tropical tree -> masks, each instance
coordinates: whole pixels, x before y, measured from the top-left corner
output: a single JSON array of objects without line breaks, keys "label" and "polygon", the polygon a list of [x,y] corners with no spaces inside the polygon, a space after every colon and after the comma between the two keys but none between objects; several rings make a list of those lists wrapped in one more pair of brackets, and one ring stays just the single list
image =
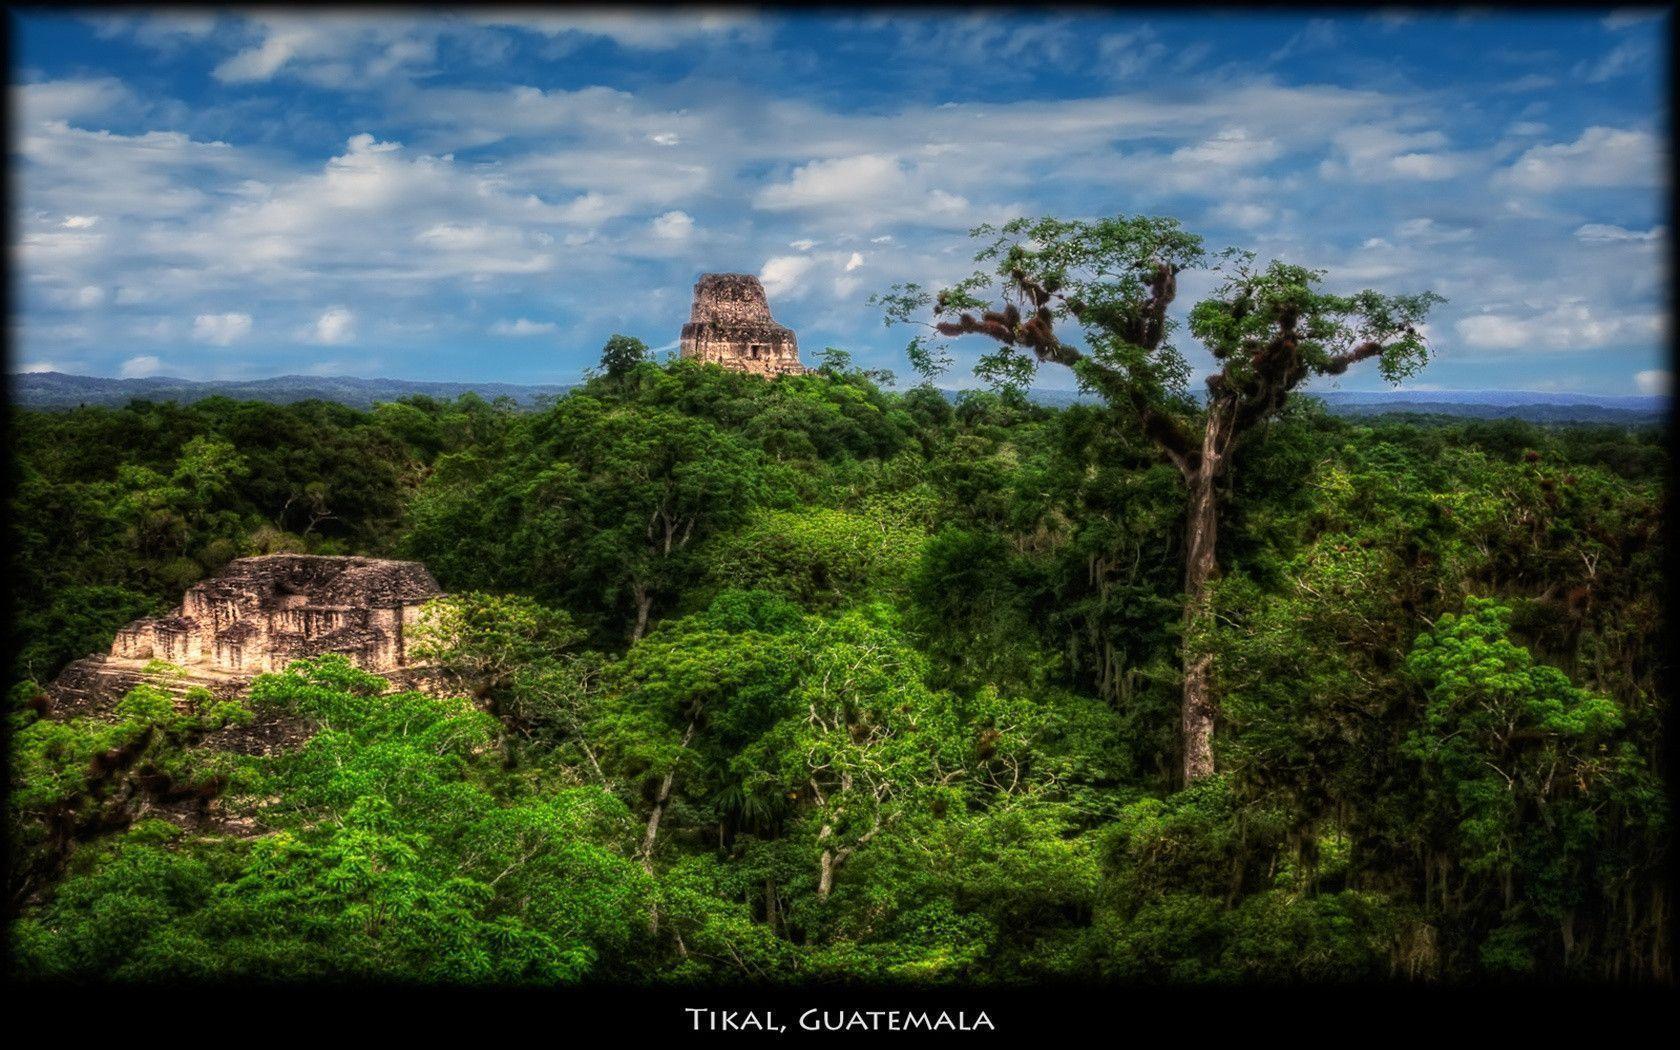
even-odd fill
[{"label": "tropical tree", "polygon": [[620,380],[638,364],[647,359],[648,348],[644,342],[637,338],[614,333],[604,345],[601,353],[600,364],[605,375],[615,381]]},{"label": "tropical tree", "polygon": [[[916,285],[899,285],[878,298],[890,321],[921,322],[946,337],[980,333],[999,344],[977,364],[975,373],[1008,390],[1023,390],[1040,361],[1069,366],[1084,387],[1129,414],[1183,478],[1186,490],[1182,729],[1182,772],[1186,782],[1212,774],[1214,720],[1211,584],[1217,574],[1218,487],[1239,441],[1283,408],[1291,392],[1312,375],[1338,375],[1360,361],[1377,357],[1383,378],[1397,383],[1424,365],[1428,350],[1418,327],[1440,297],[1431,292],[1393,296],[1368,290],[1345,296],[1322,290],[1325,272],[1276,261],[1261,269],[1250,252],[1229,250],[1210,259],[1199,238],[1172,219],[1140,216],[1086,221],[1018,218],[1000,227],[981,225],[972,234],[989,242],[974,257],[988,267],[933,295]],[[1206,396],[1200,405],[1186,391],[1190,369],[1168,339],[1180,272],[1211,263],[1221,282],[1212,296],[1191,308],[1188,326],[1220,366],[1206,381]],[[1083,332],[1083,348],[1062,337],[1069,323]],[[933,322],[919,320],[931,306]]]}]

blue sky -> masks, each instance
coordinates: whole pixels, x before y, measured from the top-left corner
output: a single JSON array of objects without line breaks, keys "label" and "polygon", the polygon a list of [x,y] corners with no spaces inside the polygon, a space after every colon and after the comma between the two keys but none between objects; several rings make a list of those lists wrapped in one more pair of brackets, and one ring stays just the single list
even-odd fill
[{"label": "blue sky", "polygon": [[[711,270],[759,273],[778,319],[796,329],[805,359],[829,344],[905,376],[904,332],[884,329],[867,296],[899,280],[944,283],[968,272],[970,226],[1020,215],[1171,214],[1209,240],[1329,270],[1331,287],[1447,295],[1428,332],[1438,356],[1414,388],[1658,392],[1668,389],[1666,16],[1640,9],[1539,13],[1153,14],[1149,12],[846,14],[507,9],[449,15],[261,9],[249,13],[13,15],[14,370],[231,379],[293,373],[526,382],[575,381],[614,331],[673,348],[697,274]],[[1192,273],[1180,283],[1181,313],[1212,280]],[[957,386],[983,346],[958,341]],[[1382,386],[1369,368],[1342,378],[1344,390]],[[1072,377],[1052,366],[1038,384],[1066,388]],[[1183,335],[1179,346],[1199,369],[1210,360]]]}]

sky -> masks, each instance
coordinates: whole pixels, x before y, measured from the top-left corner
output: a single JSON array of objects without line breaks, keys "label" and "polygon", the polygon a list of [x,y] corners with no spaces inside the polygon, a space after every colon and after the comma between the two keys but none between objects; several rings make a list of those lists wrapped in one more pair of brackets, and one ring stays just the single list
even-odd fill
[{"label": "sky", "polygon": [[[972,270],[972,226],[1021,216],[1172,215],[1208,241],[1326,270],[1327,287],[1446,295],[1427,328],[1436,358],[1411,389],[1664,393],[1668,388],[1668,16],[1658,11],[1241,13],[931,11],[663,10],[657,16],[606,9],[476,8],[456,14],[265,9],[11,14],[12,305],[9,371],[231,379],[293,374],[544,383],[577,381],[617,331],[673,351],[700,272],[758,273],[777,319],[795,329],[807,364],[827,345],[908,379],[904,329],[887,329],[868,296],[902,280],[938,287]],[[969,366],[988,346],[959,339],[949,386],[975,385]],[[1188,273],[1180,281],[1179,313],[1215,286],[1211,274]],[[1322,386],[1371,391],[1383,383],[1368,366]],[[1183,332],[1175,342],[1200,375],[1212,360]],[[1068,371],[1046,365],[1037,386],[1071,388]]]}]

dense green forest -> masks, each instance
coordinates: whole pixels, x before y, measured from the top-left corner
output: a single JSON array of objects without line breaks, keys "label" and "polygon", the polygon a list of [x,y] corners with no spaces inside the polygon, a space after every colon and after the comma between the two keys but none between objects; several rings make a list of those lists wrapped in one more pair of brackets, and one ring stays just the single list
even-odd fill
[{"label": "dense green forest", "polygon": [[[1460,980],[1493,977],[1668,979],[1661,574],[1665,455],[1660,432],[1493,421],[1345,420],[1296,398],[1241,443],[1218,495],[1224,511],[1208,643],[1221,706],[1213,774],[1184,786],[1179,755],[1185,491],[1133,414],[1102,406],[1035,407],[1010,386],[949,401],[928,386],[894,394],[835,350],[819,372],[772,381],[685,362],[641,362],[620,343],[596,378],[546,408],[416,397],[362,411],[316,401],[288,406],[220,400],[12,414],[14,555],[9,898],[14,966],[33,976],[572,981]],[[457,685],[452,698],[400,691],[332,657],[261,678],[240,701],[178,705],[142,686],[104,720],[41,718],[38,685],[234,557],[281,550],[422,559],[452,596],[428,612],[426,651]],[[140,806],[117,766],[199,789],[245,830],[206,830]],[[215,728],[277,708],[318,727],[303,747],[263,759],[215,748]]]}]

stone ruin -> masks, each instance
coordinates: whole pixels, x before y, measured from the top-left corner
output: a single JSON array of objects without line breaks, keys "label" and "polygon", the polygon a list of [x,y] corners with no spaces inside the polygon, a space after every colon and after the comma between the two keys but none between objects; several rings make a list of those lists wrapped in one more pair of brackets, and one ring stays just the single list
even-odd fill
[{"label": "stone ruin", "polygon": [[729,369],[768,376],[803,373],[808,371],[799,361],[795,332],[772,319],[763,287],[757,277],[749,274],[703,274],[695,286],[690,321],[681,328],[680,353],[682,358],[718,364]]},{"label": "stone ruin", "polygon": [[120,629],[108,655],[84,658],[69,665],[48,691],[59,704],[76,709],[118,696],[143,680],[161,685],[163,680],[146,669],[155,660],[183,667],[185,675],[168,677],[172,692],[199,685],[225,696],[257,674],[282,670],[292,660],[338,652],[365,670],[391,677],[410,668],[407,637],[424,603],[443,594],[430,573],[420,563],[357,557],[276,554],[232,560],[218,575],[193,585],[172,615],[139,619]]},{"label": "stone ruin", "polygon": [[417,621],[421,605],[443,592],[420,563],[363,558],[280,554],[236,559],[217,576],[191,586],[174,615],[136,620],[118,631],[110,656],[125,660],[148,661],[157,659],[184,666],[246,675],[279,670],[294,659],[339,652],[363,669],[375,672],[397,670],[407,665],[405,630]]}]

